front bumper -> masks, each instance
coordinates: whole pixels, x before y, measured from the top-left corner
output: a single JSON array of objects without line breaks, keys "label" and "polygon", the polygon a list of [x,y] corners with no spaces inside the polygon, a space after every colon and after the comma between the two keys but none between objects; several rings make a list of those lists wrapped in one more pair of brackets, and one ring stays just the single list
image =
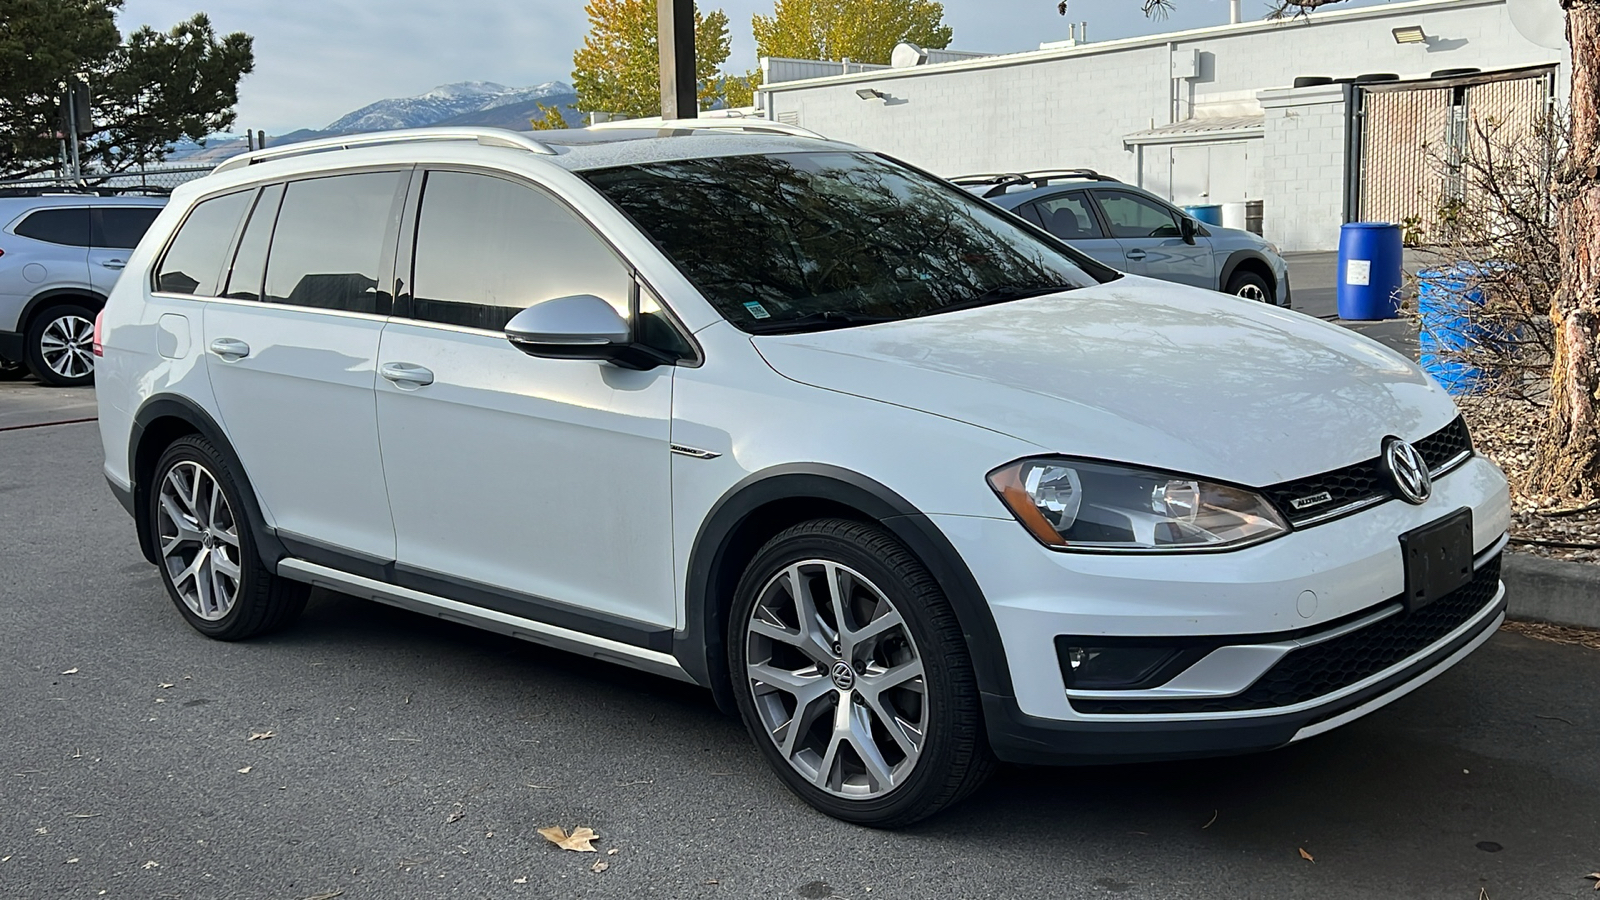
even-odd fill
[{"label": "front bumper", "polygon": [[[996,620],[1012,682],[1012,696],[984,696],[991,741],[1001,758],[1022,762],[1099,762],[1213,755],[1272,748],[1343,723],[1402,695],[1445,669],[1488,637],[1503,616],[1504,592],[1498,578],[1498,556],[1509,521],[1509,501],[1502,473],[1488,461],[1476,457],[1436,481],[1433,499],[1419,507],[1395,500],[1240,551],[1147,557],[1058,553],[1033,544],[1014,521],[935,517],[970,566]],[[1421,616],[1399,612],[1405,574],[1398,536],[1464,507],[1473,511],[1473,546],[1480,577],[1449,615],[1420,630]],[[1166,681],[1136,690],[1068,690],[1056,637],[1071,636],[1092,644],[1101,639],[1212,643],[1217,650]],[[1359,667],[1344,666],[1340,653],[1362,661]],[[1375,651],[1361,642],[1388,641]]]}]

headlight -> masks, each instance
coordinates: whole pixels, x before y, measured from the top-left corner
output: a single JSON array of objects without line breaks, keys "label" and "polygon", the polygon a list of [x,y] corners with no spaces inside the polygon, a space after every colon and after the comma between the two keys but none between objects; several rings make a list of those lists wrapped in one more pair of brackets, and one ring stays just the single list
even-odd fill
[{"label": "headlight", "polygon": [[1288,526],[1281,514],[1261,495],[1246,489],[1171,474],[1103,463],[1048,458],[1020,460],[989,473],[988,481],[1017,519],[1042,543],[1052,548],[1113,552],[1176,552],[1234,548],[1264,541],[1288,531]]}]

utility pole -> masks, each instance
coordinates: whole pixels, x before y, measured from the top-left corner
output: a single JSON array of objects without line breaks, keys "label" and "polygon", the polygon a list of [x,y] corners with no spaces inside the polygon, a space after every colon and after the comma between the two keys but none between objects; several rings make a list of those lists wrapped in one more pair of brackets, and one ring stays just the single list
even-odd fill
[{"label": "utility pole", "polygon": [[657,0],[662,118],[668,120],[697,118],[698,106],[694,32],[694,0]]}]

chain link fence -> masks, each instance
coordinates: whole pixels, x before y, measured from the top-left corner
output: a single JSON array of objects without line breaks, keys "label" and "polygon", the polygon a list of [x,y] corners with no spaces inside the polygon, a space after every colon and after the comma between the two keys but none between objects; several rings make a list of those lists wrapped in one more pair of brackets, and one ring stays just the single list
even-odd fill
[{"label": "chain link fence", "polygon": [[84,172],[84,183],[75,183],[69,178],[58,175],[9,180],[0,180],[0,196],[10,193],[27,193],[57,189],[65,191],[94,191],[102,193],[142,193],[165,194],[180,185],[208,174],[215,168],[215,164],[149,167],[112,174]]}]

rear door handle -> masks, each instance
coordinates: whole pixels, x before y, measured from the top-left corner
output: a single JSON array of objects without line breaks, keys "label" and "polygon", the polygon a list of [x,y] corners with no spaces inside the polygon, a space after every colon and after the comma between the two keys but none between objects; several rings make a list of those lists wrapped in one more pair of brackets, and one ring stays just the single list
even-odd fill
[{"label": "rear door handle", "polygon": [[403,362],[392,362],[382,364],[379,368],[380,375],[403,389],[413,389],[433,383],[434,375],[430,370],[422,366]]},{"label": "rear door handle", "polygon": [[101,262],[100,265],[105,268],[115,270],[120,270],[124,269],[126,265],[126,261],[121,259],[109,259]]},{"label": "rear door handle", "polygon": [[209,346],[210,352],[229,362],[235,361],[249,355],[250,351],[249,345],[240,340],[228,338],[219,338],[212,341]]},{"label": "rear door handle", "polygon": [[1126,258],[1134,260],[1144,260],[1147,256],[1146,251],[1139,249],[1126,251]]}]

